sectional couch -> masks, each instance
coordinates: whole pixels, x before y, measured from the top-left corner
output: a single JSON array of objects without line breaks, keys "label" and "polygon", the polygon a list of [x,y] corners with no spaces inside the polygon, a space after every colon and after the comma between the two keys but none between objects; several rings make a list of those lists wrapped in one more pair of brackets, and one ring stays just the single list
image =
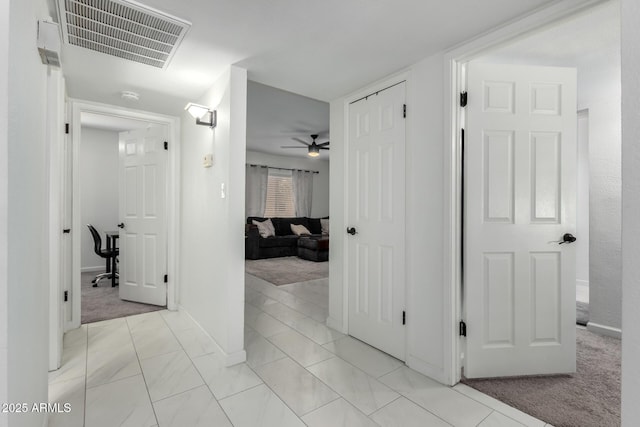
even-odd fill
[{"label": "sectional couch", "polygon": [[255,217],[248,217],[245,232],[246,236],[245,241],[245,259],[258,259],[279,257],[294,256],[298,256],[298,240],[302,238],[308,238],[308,236],[296,236],[291,230],[291,224],[303,225],[312,233],[311,236],[318,237],[322,236],[322,230],[320,218],[297,217],[291,218],[270,218],[275,228],[275,236],[264,238],[260,236],[257,225],[253,225],[253,220],[262,222],[269,218]]}]

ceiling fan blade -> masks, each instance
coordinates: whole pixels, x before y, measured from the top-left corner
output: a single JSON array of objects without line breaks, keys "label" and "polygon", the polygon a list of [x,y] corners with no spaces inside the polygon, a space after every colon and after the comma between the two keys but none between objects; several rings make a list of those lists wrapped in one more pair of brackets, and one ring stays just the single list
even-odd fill
[{"label": "ceiling fan blade", "polygon": [[330,141],[328,141],[323,143],[317,144],[319,147],[329,145],[330,143]]},{"label": "ceiling fan blade", "polygon": [[330,150],[330,148],[328,147],[322,147],[318,146],[319,149],[322,150]]},{"label": "ceiling fan blade", "polygon": [[298,146],[282,146],[279,148],[301,148],[308,149],[308,147]]},{"label": "ceiling fan blade", "polygon": [[306,145],[306,146],[310,146],[310,144],[299,138],[295,137],[291,138],[296,141]]}]

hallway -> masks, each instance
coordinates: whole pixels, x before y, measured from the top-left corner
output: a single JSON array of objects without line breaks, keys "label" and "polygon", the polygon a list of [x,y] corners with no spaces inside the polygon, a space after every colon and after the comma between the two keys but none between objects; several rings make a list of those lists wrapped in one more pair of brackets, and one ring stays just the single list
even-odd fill
[{"label": "hallway", "polygon": [[399,361],[359,341],[330,329],[319,322],[326,315],[327,279],[277,287],[247,274],[246,278],[245,345],[248,362],[231,367],[222,366],[215,354],[215,344],[182,312],[161,311],[90,324],[66,334],[62,369],[49,374],[50,402],[71,403],[72,411],[67,414],[51,414],[49,426],[81,427],[226,426],[246,427],[265,426],[457,426],[546,427],[543,423],[463,385],[450,388],[439,384],[407,368]]}]

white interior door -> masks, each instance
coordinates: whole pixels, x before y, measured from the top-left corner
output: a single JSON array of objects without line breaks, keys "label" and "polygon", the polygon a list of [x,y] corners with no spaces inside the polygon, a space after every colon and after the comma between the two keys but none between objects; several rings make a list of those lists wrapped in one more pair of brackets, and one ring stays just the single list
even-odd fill
[{"label": "white interior door", "polygon": [[465,150],[465,237],[463,274],[467,327],[465,374],[468,378],[575,372],[575,244],[559,244],[565,233],[575,234],[576,218],[576,69],[470,63],[468,69],[468,96]]},{"label": "white interior door", "polygon": [[123,227],[120,232],[119,293],[121,299],[163,306],[167,304],[167,291],[164,279],[167,264],[166,223],[166,154],[164,147],[167,131],[166,126],[153,126],[148,128],[120,133],[119,143],[120,169],[119,213]]},{"label": "white interior door", "polygon": [[405,329],[403,319],[405,296],[405,124],[403,112],[405,101],[405,82],[353,103],[349,106],[348,184],[347,224],[355,229],[356,234],[347,236],[349,311],[348,322],[349,334],[401,360],[405,360]]}]

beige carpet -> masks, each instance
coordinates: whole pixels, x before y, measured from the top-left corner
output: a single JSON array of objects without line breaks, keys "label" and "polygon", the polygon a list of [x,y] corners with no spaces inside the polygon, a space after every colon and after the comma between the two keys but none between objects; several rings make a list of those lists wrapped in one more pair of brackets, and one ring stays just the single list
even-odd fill
[{"label": "beige carpet", "polygon": [[581,328],[577,328],[577,374],[541,377],[528,377],[476,380],[464,379],[463,383],[557,427],[611,427],[620,425],[620,410],[621,342],[617,339],[598,335]]},{"label": "beige carpet", "polygon": [[275,285],[282,285],[307,281],[328,277],[329,273],[329,263],[308,261],[297,257],[281,257],[275,258],[256,260],[245,260],[245,266],[246,272],[263,279]]},{"label": "beige carpet", "polygon": [[82,273],[81,280],[81,292],[82,296],[81,305],[81,322],[82,324],[117,318],[164,309],[165,307],[138,303],[121,300],[119,297],[119,287],[111,287],[111,280],[102,280],[96,288],[92,287],[91,281],[99,272],[93,273]]}]

